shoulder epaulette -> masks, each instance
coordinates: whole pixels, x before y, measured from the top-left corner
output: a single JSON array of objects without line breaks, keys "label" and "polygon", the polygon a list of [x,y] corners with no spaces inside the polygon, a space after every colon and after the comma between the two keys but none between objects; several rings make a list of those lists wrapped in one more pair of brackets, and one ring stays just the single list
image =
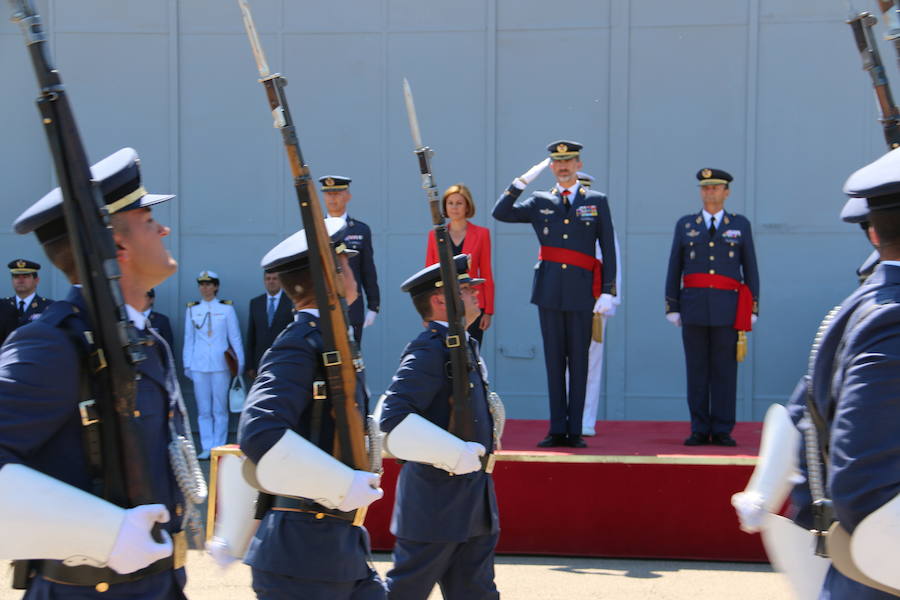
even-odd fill
[{"label": "shoulder epaulette", "polygon": [[219,299],[219,302],[226,305],[233,305],[233,301],[229,300]]},{"label": "shoulder epaulette", "polygon": [[187,307],[192,307],[197,305],[201,302],[197,301],[192,301],[187,303]]}]

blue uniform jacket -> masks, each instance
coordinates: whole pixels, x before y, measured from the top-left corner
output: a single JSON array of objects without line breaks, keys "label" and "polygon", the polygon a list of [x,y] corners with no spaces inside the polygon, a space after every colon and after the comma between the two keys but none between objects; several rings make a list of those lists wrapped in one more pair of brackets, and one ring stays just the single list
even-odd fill
[{"label": "blue uniform jacket", "polygon": [[[314,316],[305,312],[298,312],[294,321],[285,328],[261,359],[258,375],[249,393],[239,424],[239,440],[242,451],[255,463],[290,429],[307,439],[311,439],[312,382],[325,379],[321,361],[322,339]],[[368,578],[368,537],[364,528],[354,526],[347,520],[330,517],[319,519],[310,513],[269,510],[264,517],[245,557],[245,562],[254,568],[296,578],[333,582],[349,582]],[[331,455],[334,436],[334,423],[330,413],[330,405],[325,405],[318,446]],[[358,377],[357,393],[361,410],[366,411],[365,385]]]},{"label": "blue uniform jacket", "polygon": [[[900,493],[900,444],[894,423],[900,418],[900,331],[900,267],[881,264],[861,287],[844,301],[823,337],[816,360],[812,381],[814,402],[828,423],[830,432],[830,463],[827,473],[827,494],[832,500],[837,519],[850,534],[864,518]],[[856,583],[833,571],[826,582],[825,597],[841,598],[852,592],[854,598],[887,598],[892,597]],[[795,520],[804,527],[811,527],[810,492],[807,483],[797,486],[791,494]],[[789,409],[795,421],[799,420],[806,402],[805,389],[801,382],[791,399]],[[805,455],[801,449],[801,463],[806,466]]]},{"label": "blue uniform jacket", "polygon": [[175,350],[174,342],[174,338],[169,318],[165,315],[155,311],[151,311],[149,315],[150,324],[166,341],[168,343],[174,354]]},{"label": "blue uniform jacket", "polygon": [[366,309],[378,312],[380,308],[380,295],[375,264],[371,230],[368,225],[348,215],[347,220],[347,228],[344,243],[348,248],[358,251],[358,255],[349,259],[350,266],[360,290],[360,294],[353,304],[348,307],[350,324],[359,325],[364,321],[364,312],[363,292],[365,296]]},{"label": "blue uniform jacket", "polygon": [[[17,317],[17,326],[21,326],[29,323],[37,319],[54,301],[36,294],[34,298],[25,308],[23,315]],[[19,298],[15,296],[4,298],[4,302],[13,308],[17,312]]]},{"label": "blue uniform jacket", "polygon": [[[522,191],[511,185],[496,202],[492,215],[499,221],[514,223],[531,223],[541,245],[569,249],[595,258],[595,242],[599,242],[603,254],[602,293],[616,295],[616,253],[613,224],[607,199],[604,194],[579,186],[576,196],[567,212],[557,189],[536,192],[525,200],[519,200]],[[531,302],[543,308],[567,311],[591,311],[596,301],[592,291],[593,272],[580,268],[549,261],[539,261],[535,267]]]},{"label": "blue uniform jacket", "polygon": [[[461,475],[451,475],[445,471],[426,464],[408,462],[403,465],[398,479],[391,531],[397,537],[420,542],[462,542],[473,536],[499,532],[498,512],[492,477],[482,471]],[[417,414],[445,429],[449,427],[450,411],[451,381],[448,375],[449,352],[445,345],[446,327],[432,321],[423,332],[405,348],[400,365],[386,394],[381,415],[381,429],[388,433],[410,413]],[[469,375],[471,400],[476,420],[476,439],[489,453],[493,451],[493,423],[486,400],[486,387],[480,368],[474,368]]]},{"label": "blue uniform jacket", "polygon": [[682,288],[682,275],[698,273],[719,274],[744,283],[748,286],[753,297],[753,312],[758,315],[759,279],[756,257],[750,223],[744,216],[726,212],[711,240],[701,213],[691,214],[680,218],[675,227],[668,268],[665,290],[665,313],[680,312],[682,321],[686,325],[717,326],[732,326],[735,320],[738,292],[705,288]]},{"label": "blue uniform jacket", "polygon": [[[84,452],[81,420],[79,416],[81,357],[65,328],[78,332],[89,330],[84,320],[86,308],[79,288],[73,288],[65,300],[56,302],[37,320],[14,331],[0,350],[0,467],[8,463],[22,464],[91,493],[91,481]],[[164,349],[157,343],[144,346],[147,358],[140,363],[136,403],[140,414],[138,424],[143,435],[154,500],[167,506],[172,519],[162,527],[171,532],[179,531],[183,500],[170,467],[167,445],[170,439],[168,420],[170,402],[166,387]],[[164,596],[161,589],[173,583],[165,572],[131,584],[117,584],[117,588],[143,590],[149,585],[146,580],[154,579],[157,583],[151,585],[155,592],[148,591],[146,597],[182,597],[179,588]],[[61,597],[82,594],[83,588],[48,583],[42,580],[29,590],[41,596],[50,592],[41,588],[52,586]],[[184,575],[179,573],[180,585],[184,584]]]}]

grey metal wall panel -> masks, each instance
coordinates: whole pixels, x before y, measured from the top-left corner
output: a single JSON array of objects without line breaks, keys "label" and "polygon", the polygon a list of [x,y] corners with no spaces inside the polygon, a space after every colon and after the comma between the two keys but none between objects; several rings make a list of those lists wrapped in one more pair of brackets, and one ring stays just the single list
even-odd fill
[{"label": "grey metal wall panel", "polygon": [[[693,173],[704,165],[725,168],[737,176],[727,208],[746,214],[754,226],[762,279],[762,314],[739,377],[739,419],[760,418],[768,402],[785,398],[802,372],[809,340],[821,314],[853,287],[853,269],[868,251],[860,232],[837,221],[844,176],[885,150],[866,77],[860,70],[842,5],[805,0],[600,1],[468,0],[462,3],[410,0],[251,0],[272,70],[283,72],[312,175],[336,173],[354,177],[352,213],[372,226],[383,298],[381,315],[364,337],[369,387],[376,395],[388,384],[403,345],[418,332],[419,322],[399,284],[423,264],[429,218],[413,157],[399,83],[405,75],[413,85],[426,142],[437,150],[434,163],[440,189],[461,180],[472,188],[478,210],[473,222],[492,228],[498,311],[484,348],[496,387],[508,399],[511,417],[546,417],[543,357],[536,309],[528,303],[537,244],[529,226],[497,224],[488,215],[495,199],[512,178],[543,158],[545,143],[565,136],[585,143],[585,169],[599,179],[596,188],[608,192],[623,254],[625,302],[608,325],[602,418],[686,419],[680,333],[662,318],[662,287],[674,220],[701,207]],[[296,202],[279,135],[273,130],[236,3],[211,0],[41,2],[53,49],[72,97],[92,160],[127,144],[141,151],[148,188],[179,193],[179,199],[157,208],[158,219],[174,228],[167,243],[182,265],[180,274],[159,288],[157,306],[171,316],[180,339],[184,302],[197,298],[196,271],[211,267],[223,276],[222,296],[234,300],[243,325],[248,299],[262,291],[257,261],[266,250],[299,226]],[[0,217],[6,223],[53,184],[52,168],[34,104],[34,80],[19,31],[0,27],[0,111],[5,115],[0,167],[4,196]],[[42,256],[34,242],[0,232],[0,256]],[[41,291],[57,297],[68,287],[57,272],[48,270]],[[893,49],[882,43],[881,50],[894,80]],[[531,188],[553,184],[547,172]]]}]

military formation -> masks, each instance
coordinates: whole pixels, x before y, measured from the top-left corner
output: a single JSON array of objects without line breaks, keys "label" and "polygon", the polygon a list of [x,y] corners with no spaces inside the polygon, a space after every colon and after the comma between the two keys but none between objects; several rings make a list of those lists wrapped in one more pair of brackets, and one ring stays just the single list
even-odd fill
[{"label": "military formation", "polygon": [[[17,18],[27,22],[42,94],[41,104],[60,183],[13,222],[16,233],[35,236],[47,259],[72,285],[64,298],[54,302],[38,295],[40,263],[19,257],[8,264],[14,295],[0,302],[0,556],[14,561],[14,585],[30,599],[85,598],[183,599],[186,549],[203,543],[198,510],[210,497],[198,460],[222,457],[208,551],[223,567],[241,559],[252,571],[252,588],[259,599],[425,600],[436,585],[449,600],[487,600],[501,597],[494,581],[494,553],[501,533],[493,473],[506,413],[491,385],[480,342],[494,315],[490,259],[489,233],[465,224],[474,211],[470,190],[461,183],[448,188],[435,218],[425,266],[401,283],[423,327],[404,349],[389,387],[377,402],[369,397],[360,342],[379,314],[380,298],[370,227],[349,214],[351,178],[331,174],[312,180],[290,117],[280,76],[266,77],[258,38],[244,2],[244,19],[294,175],[303,226],[259,259],[264,293],[250,301],[245,339],[232,302],[218,298],[221,275],[206,268],[195,277],[200,298],[185,307],[180,373],[193,383],[199,433],[198,453],[180,387],[171,322],[154,309],[155,291],[179,266],[162,243],[171,230],[154,218],[154,207],[175,197],[149,193],[142,183],[139,154],[126,147],[89,167],[57,71],[48,67],[38,18],[25,1]],[[862,285],[823,320],[805,374],[786,408],[776,405],[767,415],[759,464],[746,490],[732,498],[743,529],[763,532],[773,563],[786,571],[801,598],[886,598],[900,595],[895,559],[900,553],[900,456],[892,418],[898,409],[900,344],[900,149],[895,149],[849,176],[842,219],[860,225],[876,251],[859,270]],[[540,246],[531,294],[543,340],[549,407],[548,431],[538,448],[585,448],[595,426],[605,324],[621,302],[621,258],[609,200],[582,170],[582,143],[558,139],[547,146],[547,157],[513,180],[492,208],[496,221],[531,224]],[[759,313],[760,281],[750,220],[725,208],[733,176],[711,165],[696,172],[702,209],[676,221],[665,285],[665,319],[682,330],[691,431],[683,444],[734,446],[737,368]],[[381,457],[402,461],[390,527],[395,539],[392,567],[383,578],[372,568],[365,510],[382,499]],[[237,431],[239,451],[222,448],[228,441],[229,401],[242,377],[248,379]],[[439,204],[414,112],[410,118],[424,185],[434,208]],[[556,182],[549,190],[523,193],[548,167]],[[486,255],[474,267],[462,236]],[[790,520],[776,515],[790,495]]]}]

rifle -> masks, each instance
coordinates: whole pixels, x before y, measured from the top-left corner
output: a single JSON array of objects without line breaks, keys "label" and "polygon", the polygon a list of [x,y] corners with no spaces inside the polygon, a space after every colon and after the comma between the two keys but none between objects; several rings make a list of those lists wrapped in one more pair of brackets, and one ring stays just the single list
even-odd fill
[{"label": "rifle", "polygon": [[450,243],[450,239],[431,168],[432,149],[423,145],[412,93],[408,81],[404,78],[403,89],[407,112],[416,155],[418,160],[422,183],[430,209],[435,237],[437,243],[443,292],[447,309],[448,335],[445,342],[450,354],[450,366],[452,386],[451,413],[448,430],[465,441],[472,441],[476,439],[474,428],[474,415],[469,396],[468,374],[473,362],[466,339],[465,312],[460,294],[458,274]]},{"label": "rifle", "polygon": [[882,125],[886,142],[890,149],[900,146],[900,112],[894,102],[884,67],[874,37],[872,28],[878,20],[868,12],[864,11],[847,21],[853,31],[854,39],[862,60],[864,70],[868,72],[871,78],[880,112],[880,121]]},{"label": "rifle", "polygon": [[[366,470],[370,468],[365,445],[365,425],[356,398],[356,370],[363,367],[355,344],[350,341],[343,284],[337,279],[338,269],[314,184],[304,160],[284,89],[288,81],[281,75],[270,71],[246,0],[238,0],[247,33],[274,120],[274,127],[281,131],[293,177],[310,254],[310,269],[320,316],[318,321],[324,344],[323,360],[333,406],[336,432],[334,456],[356,470]],[[361,522],[364,509],[357,510],[357,521]]]},{"label": "rifle", "polygon": [[897,55],[898,65],[900,67],[900,0],[876,0],[884,22],[889,28],[885,34],[884,39],[893,43]]},{"label": "rifle", "polygon": [[[99,392],[98,397],[80,402],[83,426],[99,420],[103,479],[95,493],[125,508],[155,502],[141,433],[136,424],[137,363],[145,358],[136,331],[127,316],[119,283],[120,273],[108,214],[98,182],[94,181],[73,112],[59,74],[51,62],[42,23],[30,0],[10,0],[14,22],[18,22],[24,34],[36,75],[40,92],[37,103],[45,129],[63,197],[63,212],[88,314],[88,321],[93,328],[90,362]],[[156,525],[153,536],[160,540]]]}]

